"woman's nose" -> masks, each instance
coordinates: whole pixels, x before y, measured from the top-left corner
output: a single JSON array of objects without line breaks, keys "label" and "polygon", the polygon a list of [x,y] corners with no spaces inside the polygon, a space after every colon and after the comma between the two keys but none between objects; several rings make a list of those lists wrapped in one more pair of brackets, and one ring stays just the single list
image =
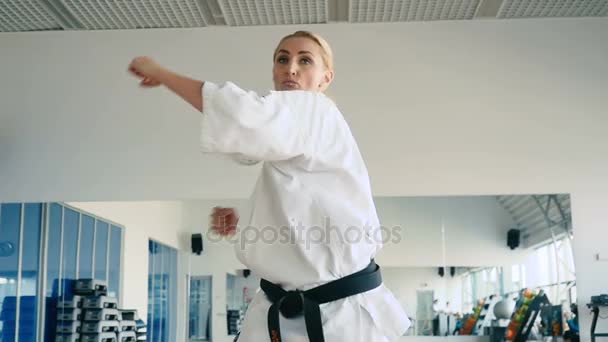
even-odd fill
[{"label": "woman's nose", "polygon": [[291,75],[296,75],[297,73],[297,65],[293,64],[290,64],[289,68],[288,69],[288,73]]}]

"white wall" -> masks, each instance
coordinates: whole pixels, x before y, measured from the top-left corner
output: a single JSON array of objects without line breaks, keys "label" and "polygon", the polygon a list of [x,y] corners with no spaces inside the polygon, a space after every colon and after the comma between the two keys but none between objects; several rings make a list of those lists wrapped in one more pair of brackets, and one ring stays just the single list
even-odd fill
[{"label": "white wall", "polygon": [[[375,196],[401,196],[530,193],[572,193],[579,304],[608,288],[607,262],[595,261],[596,253],[608,254],[606,222],[608,158],[607,113],[608,63],[608,19],[491,20],[373,25],[317,25],[313,27],[331,41],[337,57],[337,78],[331,93],[347,117],[368,164]],[[139,31],[8,33],[0,35],[0,104],[0,201],[163,200],[203,198],[244,198],[251,190],[257,169],[231,166],[228,161],[198,154],[198,114],[164,90],[140,91],[124,71],[129,59],[138,54],[152,54],[166,65],[198,77],[215,80],[237,80],[242,86],[260,90],[270,85],[270,53],[279,37],[295,28],[260,27],[256,28],[210,28],[179,30],[143,30]],[[582,333],[587,334],[591,318],[587,310],[581,307]]]},{"label": "white wall", "polygon": [[177,341],[184,341],[187,302],[186,297],[186,278],[189,273],[188,268],[188,255],[189,251],[190,227],[183,225],[183,208],[181,202],[153,202],[72,202],[68,204],[98,216],[121,224],[125,226],[123,247],[121,300],[124,308],[137,309],[140,317],[147,322],[148,286],[148,266],[149,256],[148,241],[152,239],[174,248],[178,249],[178,289]]},{"label": "white wall", "polygon": [[[376,197],[375,201],[381,224],[387,228],[399,227],[400,238],[395,240],[391,238],[385,245],[378,257],[379,262],[385,266],[394,266],[435,267],[444,265],[443,248],[445,239],[445,266],[492,266],[509,265],[525,261],[527,251],[520,249],[512,250],[506,246],[507,231],[515,225],[514,221],[493,196],[480,196],[466,197],[455,196],[451,197]],[[442,235],[442,226],[446,233]]]}]

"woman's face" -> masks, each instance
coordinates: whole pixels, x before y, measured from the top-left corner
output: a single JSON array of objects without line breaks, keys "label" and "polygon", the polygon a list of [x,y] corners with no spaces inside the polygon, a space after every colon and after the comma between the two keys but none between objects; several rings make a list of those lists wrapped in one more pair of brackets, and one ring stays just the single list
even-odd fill
[{"label": "woman's face", "polygon": [[311,39],[304,37],[293,37],[283,41],[277,49],[274,57],[273,70],[273,78],[275,90],[280,91],[296,90],[317,91],[325,91],[333,79],[333,72],[327,70],[322,58],[321,47]]}]

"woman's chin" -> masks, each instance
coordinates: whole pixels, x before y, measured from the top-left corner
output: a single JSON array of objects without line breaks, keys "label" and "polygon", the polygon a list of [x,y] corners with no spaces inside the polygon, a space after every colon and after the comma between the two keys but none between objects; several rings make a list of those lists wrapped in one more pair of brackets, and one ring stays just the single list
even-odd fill
[{"label": "woman's chin", "polygon": [[303,88],[298,85],[293,85],[295,86],[280,84],[282,85],[275,86],[275,91],[298,91],[296,90],[305,91],[321,91],[318,89],[307,89]]}]

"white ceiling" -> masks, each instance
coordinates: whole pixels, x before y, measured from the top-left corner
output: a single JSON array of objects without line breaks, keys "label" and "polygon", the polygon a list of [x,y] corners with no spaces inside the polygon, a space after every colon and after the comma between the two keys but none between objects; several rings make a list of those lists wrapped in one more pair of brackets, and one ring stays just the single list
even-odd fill
[{"label": "white ceiling", "polygon": [[54,30],[91,30],[200,27],[215,26],[292,25],[301,24],[320,24],[334,22],[363,23],[450,20],[502,19],[552,17],[591,17],[608,16],[608,0],[0,0],[0,32],[12,32]]}]

